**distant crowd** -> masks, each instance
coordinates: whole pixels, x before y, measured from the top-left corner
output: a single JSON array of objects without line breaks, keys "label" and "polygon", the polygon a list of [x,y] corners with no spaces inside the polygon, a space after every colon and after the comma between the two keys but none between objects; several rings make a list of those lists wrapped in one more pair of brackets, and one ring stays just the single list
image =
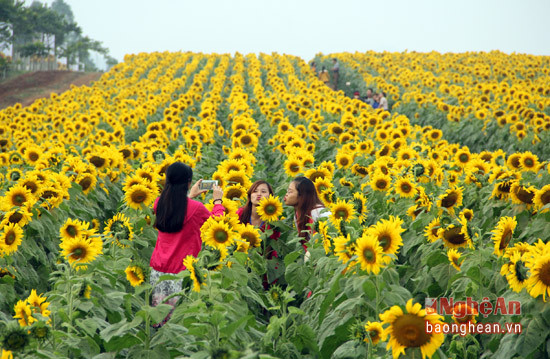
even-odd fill
[{"label": "distant crowd", "polygon": [[[339,72],[340,68],[338,60],[333,57],[332,78],[324,65],[321,70],[322,71],[318,71],[315,62],[311,62],[311,69],[318,77],[323,83],[334,90],[338,89],[339,76]],[[358,99],[370,105],[375,109],[381,108],[388,111],[388,102],[386,98],[386,93],[383,91],[378,92],[374,92],[372,88],[368,88],[365,96],[361,97],[360,91],[355,91],[353,95],[353,99]]]}]

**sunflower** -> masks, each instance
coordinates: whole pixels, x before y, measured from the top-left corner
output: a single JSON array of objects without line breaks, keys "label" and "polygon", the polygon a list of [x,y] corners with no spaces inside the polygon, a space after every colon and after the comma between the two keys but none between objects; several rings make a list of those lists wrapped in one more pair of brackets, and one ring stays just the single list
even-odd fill
[{"label": "sunflower", "polygon": [[347,221],[345,222],[349,222],[354,218],[355,210],[352,204],[340,199],[335,203],[330,206],[331,216],[331,221],[336,224],[340,220]]},{"label": "sunflower", "polygon": [[469,223],[474,217],[474,213],[471,209],[465,208],[459,214],[459,216],[465,218]]},{"label": "sunflower", "polygon": [[119,247],[124,248],[129,247],[121,241],[132,241],[134,236],[132,228],[129,218],[122,213],[118,213],[108,221],[105,228],[103,232],[107,239],[114,239],[116,243]]},{"label": "sunflower", "polygon": [[246,225],[241,225],[236,228],[237,232],[240,234],[241,238],[245,241],[252,247],[259,247],[261,243],[261,238],[259,230],[257,228],[250,224],[244,224]]},{"label": "sunflower", "polygon": [[152,190],[144,185],[140,184],[136,184],[129,189],[125,193],[125,201],[129,207],[137,210],[141,209],[142,205],[148,206],[152,204],[155,198]]},{"label": "sunflower", "polygon": [[515,217],[501,217],[496,227],[492,232],[493,234],[492,238],[494,242],[494,253],[500,256],[504,253],[503,252],[508,246],[513,236],[514,229],[516,228],[517,224]]},{"label": "sunflower", "polygon": [[417,192],[416,185],[412,179],[411,178],[403,177],[399,177],[401,178],[397,179],[394,185],[394,189],[396,193],[405,198],[410,198],[414,197]]},{"label": "sunflower", "polygon": [[264,197],[258,204],[257,208],[257,212],[262,220],[268,222],[276,221],[282,215],[283,211],[283,207],[278,197],[274,197],[270,194],[268,197]]},{"label": "sunflower", "polygon": [[358,239],[355,245],[355,254],[358,258],[357,260],[360,265],[362,270],[366,270],[369,274],[370,273],[378,274],[383,266],[384,267],[387,262],[384,258],[383,248],[380,246],[379,242],[376,237],[368,234],[364,234],[363,236]]},{"label": "sunflower", "polygon": [[336,196],[335,192],[331,189],[326,189],[319,194],[319,196],[322,201],[327,207],[334,203]]},{"label": "sunflower", "polygon": [[385,174],[380,171],[375,171],[375,172],[370,181],[370,185],[373,190],[380,191],[386,191],[390,188],[391,182],[391,176]]},{"label": "sunflower", "polygon": [[314,182],[314,184],[316,188],[317,193],[319,193],[319,194],[326,190],[332,189],[333,187],[333,185],[330,179],[331,178],[322,178],[318,177]]},{"label": "sunflower", "polygon": [[401,233],[405,231],[401,226],[403,225],[403,221],[398,217],[390,216],[389,220],[382,219],[377,223],[366,230],[367,235],[371,236],[377,239],[378,242],[381,247],[384,254],[383,262],[387,264],[392,261],[389,255],[396,255],[403,243]]},{"label": "sunflower", "polygon": [[219,170],[223,172],[224,173],[228,173],[232,171],[246,171],[247,166],[244,164],[243,160],[235,159],[228,159],[224,161],[219,165]]},{"label": "sunflower", "polygon": [[506,277],[507,282],[512,290],[519,293],[522,289],[526,287],[526,283],[528,278],[527,273],[526,261],[527,255],[526,253],[522,253],[518,251],[514,251],[509,257],[509,262],[502,265],[500,273],[501,275]]},{"label": "sunflower", "polygon": [[140,266],[132,265],[125,268],[126,278],[130,283],[133,287],[135,287],[141,285],[145,280],[145,276],[143,272],[143,270]]},{"label": "sunflower", "polygon": [[35,289],[32,289],[30,294],[28,298],[27,299],[28,304],[30,305],[33,311],[33,313],[38,313],[38,312],[45,317],[49,317],[51,313],[50,310],[47,309],[50,304],[51,303],[47,302],[47,297],[43,297],[42,294],[38,295]]},{"label": "sunflower", "polygon": [[31,307],[27,301],[19,300],[14,307],[15,314],[12,318],[18,319],[19,325],[23,327],[29,326],[37,320],[32,315],[32,311]]},{"label": "sunflower", "polygon": [[367,200],[363,194],[359,192],[355,192],[353,198],[353,202],[354,208],[360,222],[361,222],[365,219],[366,219],[368,211],[367,208]]},{"label": "sunflower", "polygon": [[60,248],[62,249],[62,255],[65,256],[71,265],[90,263],[100,254],[102,253],[102,249],[103,243],[99,237],[90,237],[86,238],[82,236],[78,236],[74,238],[64,238],[60,244]]},{"label": "sunflower", "polygon": [[524,153],[523,153],[520,158],[520,162],[521,170],[526,171],[528,171],[537,172],[540,164],[536,155],[528,151]]},{"label": "sunflower", "polygon": [[534,205],[534,199],[536,191],[536,187],[532,186],[527,187],[520,184],[519,181],[514,181],[510,188],[510,197],[513,203],[521,205],[521,203],[525,205],[528,210]]},{"label": "sunflower", "polygon": [[472,156],[469,151],[468,149],[464,149],[457,151],[455,155],[455,161],[454,163],[460,167],[463,168],[467,165],[472,158]]},{"label": "sunflower", "polygon": [[228,224],[222,221],[217,220],[213,217],[210,217],[204,224],[201,228],[201,232],[204,243],[214,248],[224,248],[234,243],[233,234]]},{"label": "sunflower", "polygon": [[231,184],[239,184],[245,188],[249,188],[251,185],[251,183],[248,177],[244,171],[233,171],[229,173],[228,173],[223,176],[224,182],[224,183]]},{"label": "sunflower", "polygon": [[316,182],[319,179],[331,180],[332,176],[331,172],[326,168],[324,167],[320,167],[320,166],[317,168],[312,168],[306,171],[305,173],[305,177],[309,178],[312,182]]},{"label": "sunflower", "polygon": [[426,237],[430,242],[434,242],[438,240],[439,238],[439,228],[441,228],[441,223],[439,217],[435,217],[424,229],[424,237]]},{"label": "sunflower", "polygon": [[22,242],[23,235],[23,231],[19,225],[11,223],[13,224],[7,224],[2,227],[2,232],[0,235],[0,253],[3,255],[9,255],[17,251],[18,247]]},{"label": "sunflower", "polygon": [[453,310],[452,318],[454,322],[458,324],[475,323],[477,322],[475,318],[478,314],[478,310],[475,307],[473,303],[469,305],[467,303],[459,302],[454,305]]},{"label": "sunflower", "polygon": [[188,271],[189,269],[191,279],[193,280],[193,290],[196,292],[200,292],[201,286],[206,286],[206,282],[205,282],[203,277],[200,272],[201,272],[197,265],[198,260],[194,256],[189,255],[183,260],[183,264]]},{"label": "sunflower", "polygon": [[62,239],[77,238],[75,237],[82,236],[85,231],[86,232],[88,228],[88,224],[77,219],[68,218],[60,229],[60,235]]},{"label": "sunflower", "polygon": [[7,211],[11,210],[14,207],[21,207],[26,206],[30,207],[36,201],[30,190],[22,185],[18,184],[13,186],[9,190],[5,192],[3,200],[3,208]]},{"label": "sunflower", "polygon": [[[537,209],[541,209],[549,204],[550,204],[550,184],[546,185],[539,190],[536,191],[533,201]],[[549,210],[545,209],[545,212]]]},{"label": "sunflower", "polygon": [[[349,262],[356,253],[355,247],[356,245],[355,241],[351,239],[349,234],[346,236],[339,236],[334,239],[334,253],[338,258],[339,260],[345,264]],[[353,261],[350,265],[354,265]]]},{"label": "sunflower", "polygon": [[528,292],[533,298],[537,298],[541,293],[543,296],[543,301],[546,301],[546,294],[550,295],[550,252],[546,251],[533,257],[527,261],[527,268],[529,269],[530,275],[525,284]]},{"label": "sunflower", "polygon": [[380,315],[380,318],[383,324],[390,324],[384,331],[384,335],[389,335],[390,337],[387,347],[388,349],[392,348],[393,359],[397,359],[400,354],[405,354],[405,348],[420,347],[423,358],[427,356],[431,357],[435,352],[444,342],[444,333],[426,333],[426,322],[429,322],[433,327],[437,326],[441,327],[443,324],[441,316],[436,314],[427,314],[418,302],[413,305],[412,298],[406,304],[407,314],[398,306],[394,306]]},{"label": "sunflower", "polygon": [[511,154],[506,161],[506,163],[511,170],[519,170],[521,167],[521,159],[522,155],[518,153],[513,153],[515,154]]},{"label": "sunflower", "polygon": [[464,219],[460,221],[460,225],[450,224],[444,228],[439,228],[438,233],[438,237],[442,238],[444,243],[447,247],[452,248],[464,247],[468,244],[472,248],[471,239],[468,233],[467,224],[466,220]]},{"label": "sunflower", "polygon": [[12,210],[5,213],[1,222],[0,223],[0,227],[9,224],[18,224],[22,228],[28,223],[33,215],[29,208],[23,207],[17,207]]},{"label": "sunflower", "polygon": [[461,269],[461,263],[459,263],[459,260],[461,256],[459,252],[455,249],[453,248],[451,248],[447,250],[447,256],[451,265],[458,271],[462,270]]},{"label": "sunflower", "polygon": [[224,197],[231,200],[239,200],[243,199],[247,197],[247,192],[245,188],[239,184],[234,184],[229,186],[228,186],[224,192]]},{"label": "sunflower", "polygon": [[32,194],[38,193],[41,185],[41,183],[36,175],[28,175],[21,181],[21,185],[27,188],[31,193]]},{"label": "sunflower", "polygon": [[382,325],[382,323],[378,322],[372,322],[368,321],[365,325],[364,327],[366,332],[366,335],[364,341],[368,343],[370,342],[374,345],[376,345],[380,340],[385,341],[386,339]]},{"label": "sunflower", "polygon": [[444,194],[440,196],[437,204],[441,208],[445,208],[450,212],[448,213],[454,214],[454,208],[462,205],[463,197],[463,191],[462,187],[455,187],[447,190]]},{"label": "sunflower", "polygon": [[90,191],[94,189],[97,182],[97,178],[95,175],[88,173],[83,173],[78,175],[75,181],[81,187],[84,194],[88,194]]},{"label": "sunflower", "polygon": [[339,168],[348,168],[352,166],[353,164],[354,159],[353,154],[346,152],[338,152],[336,156],[336,163]]}]

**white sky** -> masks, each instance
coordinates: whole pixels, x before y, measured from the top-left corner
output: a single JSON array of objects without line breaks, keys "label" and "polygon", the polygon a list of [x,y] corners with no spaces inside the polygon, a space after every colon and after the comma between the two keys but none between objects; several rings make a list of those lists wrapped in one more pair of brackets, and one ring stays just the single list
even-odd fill
[{"label": "white sky", "polygon": [[[550,55],[550,0],[464,0],[451,2],[444,0],[332,0],[272,0],[64,0],[71,6],[76,21],[82,28],[84,34],[103,43],[117,60],[122,61],[124,54],[159,51],[188,51],[210,53],[244,53],[274,52],[296,55],[308,61],[317,53],[380,51],[458,52],[499,50],[508,53],[525,53],[537,55]],[[41,1],[50,5],[52,0]]]}]

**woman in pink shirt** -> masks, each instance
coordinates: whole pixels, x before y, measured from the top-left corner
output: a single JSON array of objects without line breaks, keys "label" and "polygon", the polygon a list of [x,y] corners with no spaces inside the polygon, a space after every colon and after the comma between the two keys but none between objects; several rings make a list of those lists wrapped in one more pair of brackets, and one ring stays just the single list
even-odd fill
[{"label": "woman in pink shirt", "polygon": [[[152,295],[152,305],[155,306],[163,302],[164,298],[182,290],[182,280],[169,280],[156,283],[162,274],[176,274],[186,269],[182,260],[189,255],[196,257],[202,248],[201,234],[200,229],[204,222],[212,215],[223,215],[224,209],[222,204],[223,190],[218,186],[213,186],[213,192],[214,206],[212,212],[208,211],[203,204],[191,199],[206,191],[198,189],[202,180],[197,181],[190,189],[193,173],[190,167],[180,162],[175,162],[167,168],[165,186],[160,196],[155,200],[154,209],[156,216],[154,225],[158,232],[156,244],[150,260],[151,271],[150,280],[154,288]],[[180,297],[173,297],[166,302],[175,306]],[[169,315],[165,320],[156,326],[160,326],[169,319]],[[190,187],[189,196],[187,193]]]}]

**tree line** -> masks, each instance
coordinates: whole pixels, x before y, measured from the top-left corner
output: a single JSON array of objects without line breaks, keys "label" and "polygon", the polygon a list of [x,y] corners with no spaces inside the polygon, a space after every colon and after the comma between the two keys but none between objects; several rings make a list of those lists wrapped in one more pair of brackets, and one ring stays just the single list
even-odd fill
[{"label": "tree line", "polygon": [[53,55],[55,59],[64,59],[68,69],[73,65],[77,65],[87,71],[97,70],[96,66],[91,59],[90,50],[103,55],[108,66],[116,64],[117,60],[110,56],[108,49],[103,46],[101,42],[95,40],[83,34],[81,27],[75,22],[73,13],[69,5],[62,0],[55,0],[50,7],[37,1],[33,2],[30,6],[26,6],[22,0],[0,0],[0,51],[11,49],[11,60],[15,62],[20,58],[33,57],[44,58]]}]

